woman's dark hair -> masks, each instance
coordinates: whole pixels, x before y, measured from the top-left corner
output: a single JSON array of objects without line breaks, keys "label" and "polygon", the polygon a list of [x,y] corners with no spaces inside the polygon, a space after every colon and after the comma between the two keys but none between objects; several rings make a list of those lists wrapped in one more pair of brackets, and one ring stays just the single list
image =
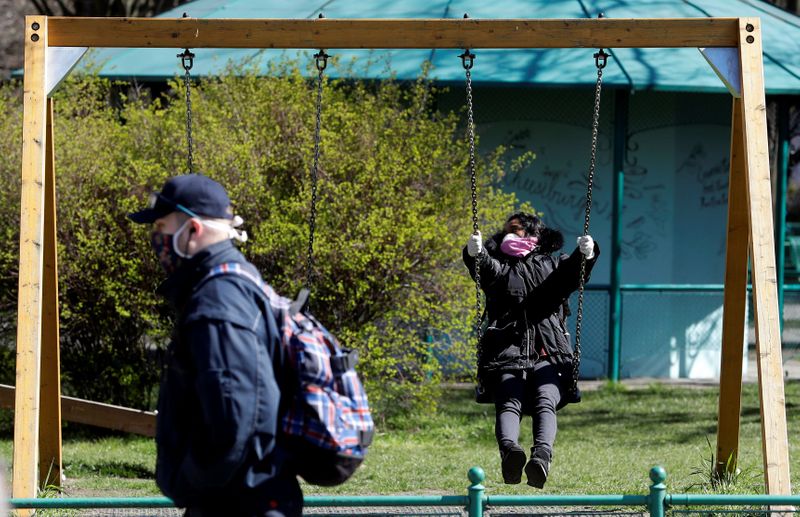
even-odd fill
[{"label": "woman's dark hair", "polygon": [[544,228],[544,225],[538,217],[524,212],[517,212],[508,217],[505,224],[504,229],[506,233],[514,232],[520,229],[524,231],[527,236],[539,236]]}]

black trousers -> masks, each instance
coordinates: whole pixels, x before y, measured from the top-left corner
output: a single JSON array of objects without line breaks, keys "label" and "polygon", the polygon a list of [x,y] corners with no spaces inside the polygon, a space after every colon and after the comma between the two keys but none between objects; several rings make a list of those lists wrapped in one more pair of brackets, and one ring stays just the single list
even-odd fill
[{"label": "black trousers", "polygon": [[495,431],[497,442],[501,450],[506,450],[514,444],[518,445],[522,415],[532,415],[533,447],[546,449],[551,454],[557,431],[556,409],[563,395],[561,387],[561,377],[557,366],[543,360],[538,362],[533,369],[501,372],[495,389],[495,400],[496,418]]}]

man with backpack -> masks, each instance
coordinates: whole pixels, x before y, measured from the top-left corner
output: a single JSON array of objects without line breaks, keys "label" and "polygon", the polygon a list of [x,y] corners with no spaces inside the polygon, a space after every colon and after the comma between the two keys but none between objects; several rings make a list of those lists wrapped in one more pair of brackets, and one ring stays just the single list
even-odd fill
[{"label": "man with backpack", "polygon": [[148,208],[128,215],[135,223],[152,224],[151,244],[168,277],[156,291],[170,302],[177,315],[159,393],[157,424],[157,485],[190,517],[223,516],[298,516],[302,514],[302,493],[288,453],[279,438],[282,410],[291,394],[282,393],[290,367],[277,326],[257,285],[242,274],[210,274],[215,267],[237,264],[252,277],[261,278],[257,271],[232,244],[231,240],[246,241],[246,234],[236,229],[242,219],[234,216],[228,194],[220,184],[204,175],[192,174],[170,178],[159,192],[153,194]]}]

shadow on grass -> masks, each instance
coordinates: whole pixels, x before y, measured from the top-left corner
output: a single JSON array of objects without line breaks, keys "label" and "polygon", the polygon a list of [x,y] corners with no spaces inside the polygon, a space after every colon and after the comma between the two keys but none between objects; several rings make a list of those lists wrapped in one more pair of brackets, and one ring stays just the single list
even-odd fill
[{"label": "shadow on grass", "polygon": [[106,462],[98,462],[90,465],[83,463],[75,463],[67,464],[66,468],[68,475],[75,476],[85,475],[104,476],[133,479],[152,479],[155,475],[154,469],[145,466],[137,463],[122,461],[110,461]]}]

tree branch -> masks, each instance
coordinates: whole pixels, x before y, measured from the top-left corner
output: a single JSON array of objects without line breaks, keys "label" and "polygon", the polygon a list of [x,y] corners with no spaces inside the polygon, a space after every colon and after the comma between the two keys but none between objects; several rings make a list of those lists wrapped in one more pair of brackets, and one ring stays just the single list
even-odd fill
[{"label": "tree branch", "polygon": [[71,10],[62,0],[56,0],[56,2],[61,10],[62,15],[69,16],[75,16],[77,11],[76,10],[74,6]]},{"label": "tree branch", "polygon": [[38,13],[43,15],[50,16],[55,15],[50,7],[45,1],[41,0],[31,0],[31,2]]}]

